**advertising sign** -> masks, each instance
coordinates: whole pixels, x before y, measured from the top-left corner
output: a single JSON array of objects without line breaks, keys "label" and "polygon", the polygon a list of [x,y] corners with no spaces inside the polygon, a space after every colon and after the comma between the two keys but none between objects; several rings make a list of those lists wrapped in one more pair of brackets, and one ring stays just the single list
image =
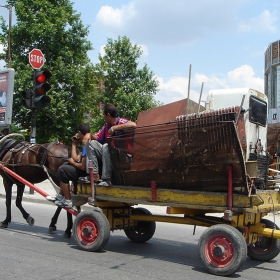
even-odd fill
[{"label": "advertising sign", "polygon": [[7,127],[11,124],[12,116],[13,93],[14,91],[14,69],[9,68],[7,69],[0,70],[0,127],[1,129]]}]

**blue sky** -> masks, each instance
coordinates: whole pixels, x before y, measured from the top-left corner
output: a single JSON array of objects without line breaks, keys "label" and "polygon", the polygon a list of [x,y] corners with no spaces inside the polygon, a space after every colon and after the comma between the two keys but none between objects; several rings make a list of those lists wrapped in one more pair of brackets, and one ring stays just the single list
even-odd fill
[{"label": "blue sky", "polygon": [[[207,94],[211,89],[249,87],[264,92],[264,54],[269,44],[280,39],[280,0],[274,0],[181,0],[80,0],[75,0],[73,6],[80,15],[84,25],[90,25],[90,33],[88,38],[92,43],[94,50],[87,53],[93,63],[98,62],[98,54],[102,53],[103,47],[109,38],[117,39],[118,36],[127,36],[133,43],[142,47],[144,53],[139,61],[140,68],[145,62],[156,76],[160,84],[160,90],[154,98],[166,104],[187,97],[189,70],[191,64],[190,99],[198,101],[202,83],[204,83],[202,100],[205,100]],[[7,18],[9,12],[4,8],[0,8],[0,14]],[[5,5],[6,1],[0,0],[0,5]]]}]

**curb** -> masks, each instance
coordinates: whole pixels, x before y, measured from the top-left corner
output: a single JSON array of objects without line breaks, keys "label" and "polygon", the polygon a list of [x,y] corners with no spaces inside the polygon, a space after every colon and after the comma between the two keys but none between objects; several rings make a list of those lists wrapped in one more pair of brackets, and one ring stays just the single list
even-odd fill
[{"label": "curb", "polygon": [[[23,196],[22,201],[37,203],[44,204],[52,205],[53,203],[49,201],[44,198],[40,199],[42,198],[35,198]],[[6,199],[6,195],[2,194],[0,194],[0,198]],[[12,195],[12,200],[15,200],[16,198],[16,196],[14,195]]]}]

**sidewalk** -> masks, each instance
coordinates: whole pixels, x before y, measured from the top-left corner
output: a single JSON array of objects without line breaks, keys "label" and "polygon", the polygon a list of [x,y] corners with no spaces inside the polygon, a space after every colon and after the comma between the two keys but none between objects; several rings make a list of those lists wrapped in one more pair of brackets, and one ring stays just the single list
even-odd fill
[{"label": "sidewalk", "polygon": [[[25,188],[25,190],[23,196],[23,201],[27,201],[41,203],[49,203],[47,204],[53,203],[48,201],[44,198],[44,197],[35,191],[34,190],[34,194],[30,194],[30,189],[27,185]],[[49,181],[50,180],[46,180],[42,182],[34,185],[50,195],[55,195],[56,193],[55,189]],[[5,189],[3,183],[2,177],[0,177],[0,198],[5,198]],[[12,192],[12,196],[15,198],[17,194],[17,189],[16,185],[13,185]]]}]

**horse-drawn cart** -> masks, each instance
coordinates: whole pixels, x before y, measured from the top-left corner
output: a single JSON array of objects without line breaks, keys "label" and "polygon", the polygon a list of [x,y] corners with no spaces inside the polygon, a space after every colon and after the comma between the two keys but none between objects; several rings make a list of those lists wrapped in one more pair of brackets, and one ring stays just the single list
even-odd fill
[{"label": "horse-drawn cart", "polygon": [[[114,184],[109,187],[94,185],[92,175],[90,183],[79,182],[77,192],[79,197],[91,198],[89,202],[95,210],[80,213],[75,219],[73,235],[79,248],[89,251],[97,251],[103,248],[108,241],[111,231],[122,229],[131,241],[139,243],[147,241],[153,237],[157,222],[167,222],[209,227],[199,238],[198,247],[199,256],[209,273],[226,276],[235,273],[245,261],[248,256],[254,260],[268,261],[276,257],[280,251],[280,229],[271,221],[264,218],[268,213],[275,213],[280,210],[280,195],[278,190],[266,188],[269,158],[259,146],[264,139],[256,138],[260,135],[265,135],[265,120],[262,128],[258,123],[264,120],[266,104],[254,96],[250,106],[253,113],[249,117],[238,107],[177,117],[176,121],[165,121],[160,124],[143,125],[140,118],[132,140],[122,136],[114,136],[110,147],[111,156],[114,169]],[[138,204],[144,205],[167,206],[167,215],[154,215],[143,207],[137,208]],[[134,147],[133,159],[125,158],[122,153],[122,141],[133,141]],[[255,139],[255,147],[251,142]]]}]

